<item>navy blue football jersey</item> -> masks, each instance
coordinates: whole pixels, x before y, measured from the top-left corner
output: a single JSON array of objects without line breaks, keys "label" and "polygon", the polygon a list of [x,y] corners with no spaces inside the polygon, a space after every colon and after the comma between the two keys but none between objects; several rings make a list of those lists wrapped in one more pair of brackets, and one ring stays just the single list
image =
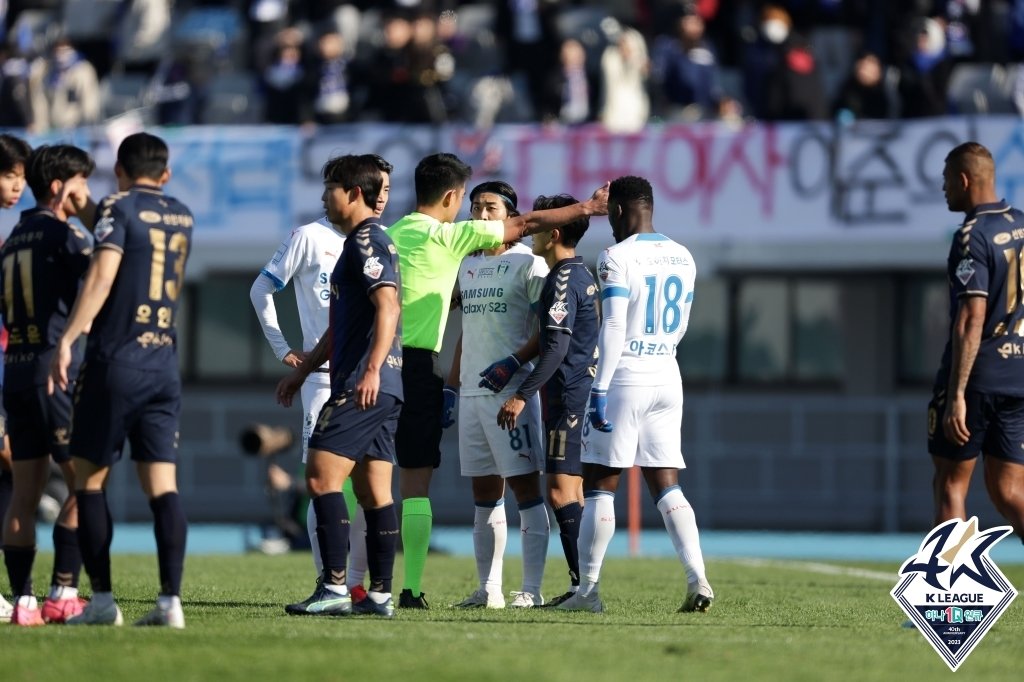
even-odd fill
[{"label": "navy blue football jersey", "polygon": [[88,337],[86,359],[104,362],[114,362],[132,367],[157,370],[177,366],[176,335],[176,318],[192,236],[193,216],[184,204],[152,186],[134,186],[129,191],[117,193],[103,199],[98,209],[98,218],[94,232],[97,250],[116,249],[124,255],[109,296],[94,322]]},{"label": "navy blue football jersey", "polygon": [[[92,240],[85,232],[58,218],[48,209],[37,208],[24,211],[0,252],[0,286],[4,308],[4,321],[9,332],[6,361],[5,388],[14,391],[33,386],[45,385],[53,352],[64,330],[83,275],[88,267],[92,250]],[[80,362],[80,352],[76,352],[70,371],[72,378],[77,372],[77,366]]]},{"label": "navy blue football jersey", "polygon": [[567,354],[553,376],[542,388],[547,405],[577,406],[586,404],[596,371],[598,338],[600,326],[598,300],[598,285],[580,256],[559,261],[547,276],[538,307],[540,320],[540,347],[544,349],[547,335],[554,333],[569,333],[571,338]]},{"label": "navy blue football jersey", "polygon": [[[373,291],[382,286],[395,287],[400,299],[401,287],[397,249],[380,224],[367,219],[347,235],[340,257],[331,276],[330,320],[332,341],[330,363],[333,394],[354,388],[365,371],[374,330],[376,307],[370,297]],[[401,375],[402,363],[401,324],[400,319],[391,349],[380,371],[380,391],[402,400],[403,394]]]},{"label": "navy blue football jersey", "polygon": [[961,297],[980,296],[988,299],[981,343],[968,383],[969,390],[1012,396],[1024,396],[1024,213],[1003,202],[978,205],[967,217],[954,236],[947,263],[947,272],[949,280],[951,328],[936,383],[943,387],[948,383],[952,357],[952,330]]}]

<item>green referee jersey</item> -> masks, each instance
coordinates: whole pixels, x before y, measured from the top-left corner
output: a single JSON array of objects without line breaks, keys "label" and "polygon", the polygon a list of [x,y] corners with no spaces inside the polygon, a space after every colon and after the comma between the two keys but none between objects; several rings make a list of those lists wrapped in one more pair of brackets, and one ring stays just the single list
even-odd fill
[{"label": "green referee jersey", "polygon": [[402,306],[403,346],[430,350],[439,352],[447,320],[450,299],[457,278],[459,265],[464,257],[477,250],[496,248],[504,242],[504,225],[502,221],[472,220],[454,223],[445,223],[419,212],[414,212],[399,220],[386,231],[398,250],[402,282]]}]

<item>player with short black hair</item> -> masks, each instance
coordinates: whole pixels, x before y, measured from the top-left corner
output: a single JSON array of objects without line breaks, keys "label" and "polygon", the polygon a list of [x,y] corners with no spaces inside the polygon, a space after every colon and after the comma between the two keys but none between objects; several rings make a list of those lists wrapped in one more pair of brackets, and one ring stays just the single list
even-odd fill
[{"label": "player with short black hair", "polygon": [[689,250],[653,229],[653,190],[646,179],[631,175],[614,180],[609,187],[609,219],[616,244],[604,250],[597,261],[603,311],[597,371],[590,398],[590,421],[593,428],[583,462],[585,504],[579,539],[582,588],[558,607],[565,610],[603,611],[598,584],[604,556],[615,531],[614,497],[622,471],[639,465],[685,572],[688,585],[680,611],[707,611],[715,597],[706,576],[694,511],[679,486],[678,471],[685,466],[681,450],[681,425],[683,413],[683,386],[676,357],[677,347],[687,329],[697,269]]},{"label": "player with short black hair", "polygon": [[[0,134],[0,210],[14,207],[20,200],[26,186],[25,177],[25,165],[32,150],[30,145],[20,138],[7,134]],[[7,433],[7,415],[0,400],[0,480],[0,522],[5,516],[10,502],[13,485],[11,455]],[[0,594],[0,622],[8,622],[13,614],[13,606]],[[0,382],[2,386],[3,376],[3,360],[6,343],[6,330],[0,325]]]},{"label": "player with short black hair", "polygon": [[[11,418],[10,430],[14,477],[13,497],[4,523],[4,557],[15,600],[11,623],[30,627],[48,622],[61,622],[81,612],[85,602],[78,598],[78,580],[82,562],[76,537],[78,521],[74,494],[67,496],[53,529],[55,556],[50,591],[43,608],[39,609],[32,587],[32,568],[36,552],[35,517],[43,489],[50,473],[50,457],[59,465],[70,491],[74,490],[75,475],[68,450],[72,403],[70,388],[47,395],[49,365],[90,258],[92,243],[86,234],[67,221],[87,204],[88,188],[85,180],[95,167],[88,153],[70,145],[39,146],[28,158],[29,180],[37,201],[35,208],[24,211],[0,253],[0,280],[4,318],[9,334],[2,399]],[[78,346],[68,372],[71,384],[74,380],[82,357]]]},{"label": "player with short black hair", "polygon": [[[403,400],[400,285],[397,249],[377,221],[374,209],[383,178],[379,167],[367,156],[343,156],[330,162],[324,173],[324,196],[328,219],[346,234],[344,248],[331,277],[330,326],[303,362],[277,385],[277,400],[287,406],[308,375],[330,358],[331,396],[321,411],[310,442],[305,481],[314,506],[323,571],[320,583],[309,599],[284,607],[292,615],[346,615],[352,612],[391,618],[394,612],[391,583],[399,527],[391,492],[392,471],[395,460],[394,437]],[[353,606],[345,578],[349,538],[349,515],[341,490],[350,474],[358,479],[355,489],[366,516],[370,588],[365,598]]]},{"label": "player with short black hair", "polygon": [[153,514],[161,585],[155,607],[135,624],[181,628],[186,624],[180,598],[187,525],[176,483],[181,397],[176,321],[192,234],[193,217],[187,206],[162,191],[172,172],[159,161],[169,159],[165,141],[146,132],[127,136],[118,149],[115,170],[120,191],[102,200],[95,229],[96,251],[51,365],[51,382],[63,391],[67,387],[72,345],[89,329],[83,368],[76,388],[70,449],[75,464],[79,519],[78,537],[83,561],[93,587],[93,598],[82,613],[66,622],[77,625],[121,625],[124,619],[113,597],[110,560],[112,525],[105,490],[111,467],[120,457],[127,438],[142,488]]},{"label": "player with short black hair", "polygon": [[928,408],[928,448],[935,470],[934,479],[935,525],[954,518],[967,519],[966,496],[978,455],[984,453],[985,484],[996,509],[1005,517],[1019,537],[1024,537],[1024,451],[1024,354],[1019,350],[1024,343],[1024,253],[1024,214],[996,195],[994,159],[988,149],[976,142],[966,142],[951,150],[944,161],[943,188],[949,210],[966,213],[964,222],[954,235],[947,260],[950,301],[950,335],[935,379],[934,394]]},{"label": "player with short black hair", "polygon": [[[521,589],[512,593],[511,607],[528,607],[544,603],[540,591],[549,540],[549,521],[540,486],[542,465],[539,397],[533,397],[517,427],[508,432],[495,425],[494,413],[534,368],[530,361],[537,353],[537,322],[533,309],[540,297],[548,270],[547,263],[518,242],[471,254],[460,264],[458,280],[461,299],[462,328],[445,391],[447,416],[458,400],[461,474],[471,478],[475,511],[473,537],[479,584],[476,590],[456,606],[462,608],[504,608],[502,585],[503,553],[508,539],[504,499],[506,481],[519,504],[522,537],[523,576]],[[515,189],[501,180],[478,184],[470,193],[472,218],[486,220],[518,215]],[[449,416],[445,428],[455,421]]]},{"label": "player with short black hair", "polygon": [[421,589],[432,524],[429,488],[433,470],[440,465],[444,384],[437,361],[459,265],[465,256],[482,249],[491,249],[590,215],[603,215],[606,209],[606,188],[599,188],[589,200],[564,207],[509,217],[504,220],[454,222],[462,205],[471,168],[450,154],[435,154],[423,158],[415,169],[417,209],[390,227],[388,233],[398,249],[403,271],[402,295],[404,359],[402,374],[405,398],[396,438],[402,499],[402,537],[406,574],[398,606],[410,608],[428,608]]},{"label": "player with short black hair", "polygon": [[[599,324],[596,282],[581,258],[575,255],[575,248],[589,227],[589,217],[582,216],[555,227],[551,232],[533,235],[533,253],[543,257],[550,268],[538,306],[540,321],[540,357],[536,366],[512,397],[503,404],[497,415],[497,424],[507,429],[517,428],[519,417],[528,401],[541,390],[546,448],[546,472],[548,476],[548,499],[559,525],[560,537],[570,576],[570,589],[542,606],[557,606],[573,595],[579,587],[579,557],[577,543],[583,502],[581,456],[588,398],[594,374]],[[573,196],[561,195],[537,197],[533,210],[560,209],[577,203]]]},{"label": "player with short black hair", "polygon": [[26,185],[26,175],[25,171],[28,159],[32,151],[31,146],[20,138],[7,134],[0,134],[0,209],[9,209],[16,205],[20,199]]},{"label": "player with short black hair", "polygon": [[[343,248],[345,235],[325,217],[294,229],[257,276],[250,290],[250,297],[265,336],[278,359],[289,368],[297,367],[318,342],[329,326],[330,278]],[[354,600],[359,601],[366,595],[362,583],[367,565],[365,541],[366,523],[362,508],[357,506],[350,477],[344,491],[352,523],[350,564],[347,576]],[[310,372],[300,391],[303,412],[302,463],[306,463],[309,438],[321,409],[331,394],[329,364],[325,365]],[[303,338],[300,350],[293,350],[281,330],[273,297],[287,286],[290,281],[294,281],[295,296]],[[380,216],[388,202],[392,165],[376,154],[367,154],[366,158],[374,163],[383,181],[375,198],[375,216]],[[316,529],[316,518],[312,503],[307,505],[306,522],[317,578],[322,574]],[[325,180],[338,175],[342,170],[335,158],[325,164],[322,170]]]}]

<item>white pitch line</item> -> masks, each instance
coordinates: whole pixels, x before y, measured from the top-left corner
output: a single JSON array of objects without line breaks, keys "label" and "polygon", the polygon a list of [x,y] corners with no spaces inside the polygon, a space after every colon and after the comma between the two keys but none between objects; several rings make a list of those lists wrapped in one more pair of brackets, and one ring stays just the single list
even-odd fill
[{"label": "white pitch line", "polygon": [[898,577],[895,573],[888,573],[824,563],[751,558],[740,558],[729,560],[733,563],[753,567],[759,567],[778,568],[830,575],[841,575],[883,581],[894,584]]}]

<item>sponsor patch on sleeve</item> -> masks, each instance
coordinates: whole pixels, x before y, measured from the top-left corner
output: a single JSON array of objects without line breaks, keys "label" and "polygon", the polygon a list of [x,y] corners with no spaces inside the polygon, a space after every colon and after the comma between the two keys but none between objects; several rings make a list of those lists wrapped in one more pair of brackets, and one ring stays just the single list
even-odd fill
[{"label": "sponsor patch on sleeve", "polygon": [[568,316],[567,303],[564,301],[557,301],[549,308],[548,312],[549,316],[554,320],[556,324],[560,324]]},{"label": "sponsor patch on sleeve", "polygon": [[384,269],[377,256],[370,256],[364,262],[363,271],[364,275],[374,280],[379,279]]},{"label": "sponsor patch on sleeve", "polygon": [[955,275],[960,282],[965,286],[975,274],[975,270],[973,267],[973,259],[969,258],[963,258],[956,268]]},{"label": "sponsor patch on sleeve", "polygon": [[113,219],[111,216],[107,216],[100,219],[96,224],[94,230],[94,236],[96,240],[101,242],[113,232]]}]

